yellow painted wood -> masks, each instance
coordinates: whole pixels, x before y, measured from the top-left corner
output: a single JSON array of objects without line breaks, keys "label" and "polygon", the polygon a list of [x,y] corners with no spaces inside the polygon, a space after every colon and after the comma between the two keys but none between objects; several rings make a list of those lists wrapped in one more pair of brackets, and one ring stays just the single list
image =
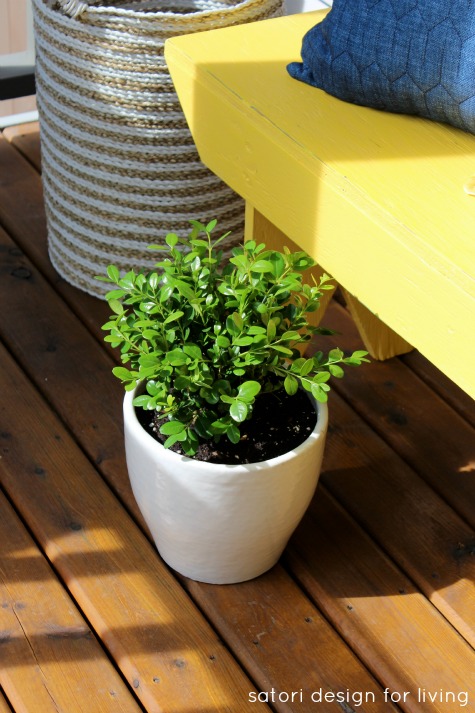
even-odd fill
[{"label": "yellow painted wood", "polygon": [[11,713],[11,710],[6,701],[4,697],[0,694],[0,713]]},{"label": "yellow painted wood", "polygon": [[[254,239],[258,242],[264,242],[267,248],[281,251],[285,245],[292,251],[300,249],[298,245],[288,237],[248,203],[246,203],[245,226],[245,239]],[[313,326],[317,326],[321,324],[328,305],[333,297],[334,291],[330,290],[322,292],[320,303],[320,307],[318,311],[308,315],[309,321]],[[318,264],[305,272],[305,280],[312,285],[314,280],[318,282],[325,272]],[[332,284],[336,287],[336,283],[333,280]]]},{"label": "yellow painted wood", "polygon": [[[375,359],[382,360],[411,351],[413,347],[393,331],[346,290],[342,288],[348,306],[364,344],[370,355]],[[258,241],[263,241],[270,249],[282,250],[285,245],[292,251],[300,248],[289,238],[247,202],[246,207],[245,234],[246,239],[254,238]],[[321,324],[327,307],[333,296],[334,292],[328,291],[323,294],[318,312],[309,315],[309,322],[316,326]],[[319,264],[308,271],[308,281],[314,280],[318,281],[325,272]],[[333,281],[334,287],[338,285]]]},{"label": "yellow painted wood", "polygon": [[463,186],[475,169],[475,136],[420,118],[395,115],[348,104],[290,78],[286,71],[286,63],[299,57],[302,36],[323,14],[306,13],[266,21],[175,38],[167,41],[166,59],[202,160],[278,228],[315,257],[322,267],[390,328],[415,347],[471,395],[475,397],[475,371],[468,356],[475,349],[475,199],[464,192]]},{"label": "yellow painted wood", "polygon": [[346,289],[342,289],[348,307],[351,314],[366,347],[370,355],[375,359],[382,360],[398,355],[412,351],[413,347],[398,335],[363,305],[352,295]]}]

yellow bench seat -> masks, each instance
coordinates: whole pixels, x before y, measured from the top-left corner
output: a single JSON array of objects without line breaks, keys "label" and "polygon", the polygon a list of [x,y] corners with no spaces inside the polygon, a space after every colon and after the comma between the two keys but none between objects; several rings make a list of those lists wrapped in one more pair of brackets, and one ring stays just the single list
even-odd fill
[{"label": "yellow bench seat", "polygon": [[312,12],[168,39],[165,50],[168,66],[202,161],[247,201],[246,232],[280,247],[288,238],[310,254],[343,288],[371,354],[380,359],[415,347],[470,395],[475,397],[475,198],[464,193],[464,184],[475,172],[475,137],[460,130],[416,117],[397,115],[348,104],[289,77],[285,69],[288,62],[299,59],[302,37],[325,13]]}]

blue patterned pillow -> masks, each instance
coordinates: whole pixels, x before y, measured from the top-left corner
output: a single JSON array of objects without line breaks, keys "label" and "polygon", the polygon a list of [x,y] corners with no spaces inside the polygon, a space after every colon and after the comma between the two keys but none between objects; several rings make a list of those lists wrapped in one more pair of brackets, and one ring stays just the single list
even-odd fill
[{"label": "blue patterned pillow", "polygon": [[475,134],[475,0],[334,0],[332,8],[323,21],[311,29],[304,37],[302,48],[302,62],[291,63],[287,68],[291,76],[346,101],[393,112],[421,115],[434,120],[446,122]]}]

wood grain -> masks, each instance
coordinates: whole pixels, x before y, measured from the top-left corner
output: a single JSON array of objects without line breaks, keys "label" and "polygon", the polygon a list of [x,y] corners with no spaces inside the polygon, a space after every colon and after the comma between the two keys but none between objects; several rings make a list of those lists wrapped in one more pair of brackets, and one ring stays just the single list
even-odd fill
[{"label": "wood grain", "polygon": [[[131,520],[59,421],[27,381],[3,348],[0,352],[0,387],[2,391],[0,471],[3,485],[96,632],[120,667],[130,687],[148,710],[178,712],[187,706],[208,712],[216,709],[229,712],[256,709],[247,700],[253,687],[158,557],[155,551]],[[7,420],[5,404],[9,406]]]},{"label": "wood grain", "polygon": [[455,710],[455,706],[448,706],[444,701],[426,702],[422,708],[418,699],[418,689],[460,693],[466,692],[471,700],[475,694],[473,672],[473,650],[417,590],[408,578],[396,570],[386,555],[376,549],[371,541],[321,487],[319,494],[293,539],[288,560],[299,580],[360,656],[384,680],[391,691],[409,692],[404,709],[408,711],[435,711],[442,713]]},{"label": "wood grain", "polygon": [[[109,660],[91,630],[78,611],[4,496],[0,493],[0,603],[0,684],[17,713],[31,713],[64,710],[70,713],[84,713],[84,700],[89,700],[89,710],[114,713],[118,712],[139,713],[140,707]],[[25,685],[25,670],[29,670],[27,687]]]}]

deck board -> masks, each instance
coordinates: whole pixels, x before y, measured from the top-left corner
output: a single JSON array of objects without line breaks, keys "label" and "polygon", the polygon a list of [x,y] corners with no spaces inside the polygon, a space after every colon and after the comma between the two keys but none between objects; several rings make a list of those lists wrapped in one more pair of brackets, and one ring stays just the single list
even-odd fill
[{"label": "deck board", "polygon": [[[0,647],[1,666],[4,672],[2,684],[16,711],[28,711],[35,707],[48,711],[57,711],[57,705],[71,713],[84,711],[84,700],[91,696],[91,709],[114,713],[119,711],[140,712],[140,707],[95,637],[93,632],[59,582],[53,571],[4,496],[0,494],[0,540],[2,544],[0,551],[0,596],[2,603],[2,643]],[[28,671],[28,686],[25,686],[25,671]]]},{"label": "deck board", "polygon": [[[108,674],[122,682],[124,710],[168,711],[203,713],[264,709],[280,711],[407,711],[411,713],[454,713],[462,702],[441,700],[443,695],[468,693],[467,711],[475,707],[474,593],[475,541],[475,404],[416,353],[352,371],[336,385],[330,405],[331,425],[323,475],[313,504],[281,561],[272,571],[254,581],[222,587],[197,583],[175,575],[159,559],[132,496],[123,455],[120,384],[109,373],[117,358],[103,342],[100,327],[109,314],[106,304],[71,287],[56,274],[48,259],[41,188],[38,132],[34,126],[6,131],[0,139],[0,304],[5,305],[0,320],[1,437],[0,482],[17,515],[0,499],[1,512],[14,519],[12,537],[33,537],[38,566],[59,582],[77,615],[81,611],[108,657]],[[49,704],[28,694],[24,670],[39,671],[19,653],[13,660],[16,683],[0,668],[0,683],[13,710],[46,713]],[[355,327],[343,306],[333,303],[324,322],[343,333],[332,339],[348,350],[360,346]],[[312,702],[309,694],[320,691],[356,693],[352,700]],[[3,550],[0,571],[4,585],[14,581],[15,569]],[[260,706],[250,700],[249,692],[275,690],[273,702]],[[79,692],[77,710],[103,710]],[[418,701],[418,689],[439,692],[437,700]],[[6,606],[0,610],[0,637],[9,629]],[[385,700],[385,688],[402,694],[397,706]],[[38,626],[48,621],[48,611],[39,604]],[[294,702],[274,699],[280,693],[295,693]],[[92,661],[85,655],[76,662],[81,670]],[[41,583],[31,574],[31,597]],[[357,692],[368,694],[364,706],[358,706]]]}]

